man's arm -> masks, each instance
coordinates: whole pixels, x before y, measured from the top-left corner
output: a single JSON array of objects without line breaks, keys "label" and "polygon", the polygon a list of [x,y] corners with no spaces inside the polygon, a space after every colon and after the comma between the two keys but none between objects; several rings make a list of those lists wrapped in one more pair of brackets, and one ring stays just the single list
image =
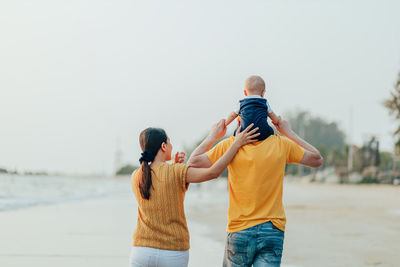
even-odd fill
[{"label": "man's arm", "polygon": [[315,147],[308,143],[296,134],[290,127],[289,123],[285,120],[281,120],[277,126],[276,124],[276,129],[283,135],[295,142],[297,144],[305,149],[305,152],[302,159],[301,158],[300,164],[311,167],[315,168],[320,167],[323,163],[323,159],[320,153]]},{"label": "man's arm", "polygon": [[233,112],[231,112],[228,116],[225,122],[225,126],[228,126],[238,115],[237,113]]},{"label": "man's arm", "polygon": [[212,164],[205,153],[209,150],[216,141],[224,136],[226,132],[225,120],[223,119],[216,124],[214,124],[209,134],[203,141],[192,153],[189,158],[188,163],[191,167],[202,168],[207,168],[211,166]]},{"label": "man's arm", "polygon": [[235,139],[228,149],[213,165],[208,168],[196,168],[192,166],[188,167],[186,181],[188,183],[198,183],[206,181],[211,179],[218,178],[231,161],[241,146],[257,141],[256,137],[260,134],[259,133],[255,133],[259,128],[250,129],[254,126],[251,124],[242,132],[240,132],[240,127],[236,132],[236,137]]}]

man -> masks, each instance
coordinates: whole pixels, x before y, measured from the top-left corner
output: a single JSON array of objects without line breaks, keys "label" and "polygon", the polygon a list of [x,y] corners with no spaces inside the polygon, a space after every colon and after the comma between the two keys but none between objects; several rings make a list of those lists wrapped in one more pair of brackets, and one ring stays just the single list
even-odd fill
[{"label": "man", "polygon": [[[286,163],[296,163],[315,168],[322,165],[323,159],[318,150],[298,136],[292,131],[288,122],[281,120],[276,126],[277,130],[286,137],[273,135],[262,141],[247,145],[242,147],[228,166],[229,174],[229,199],[227,235],[223,265],[228,267],[251,266],[257,267],[264,266],[280,266],[282,254],[286,218],[282,202],[283,180]],[[209,150],[216,141],[226,134],[225,120],[221,120],[218,124],[219,130],[214,136],[210,135],[193,152],[188,163],[195,167],[210,167],[219,157],[223,155],[233,141],[234,137],[228,138],[217,144],[213,149]]]}]

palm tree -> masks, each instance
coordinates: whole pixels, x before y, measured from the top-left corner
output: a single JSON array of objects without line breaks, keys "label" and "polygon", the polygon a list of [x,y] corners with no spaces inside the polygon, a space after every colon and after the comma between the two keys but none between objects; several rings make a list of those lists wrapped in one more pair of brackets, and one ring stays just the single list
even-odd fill
[{"label": "palm tree", "polygon": [[[390,92],[391,96],[389,99],[384,100],[383,105],[389,110],[389,114],[395,117],[395,120],[400,122],[400,77],[400,73],[399,71],[398,78],[398,79],[394,86],[394,91]],[[393,134],[395,136],[396,140],[395,146],[400,148],[400,123],[399,124],[399,125]],[[396,151],[398,150],[397,148]]]}]

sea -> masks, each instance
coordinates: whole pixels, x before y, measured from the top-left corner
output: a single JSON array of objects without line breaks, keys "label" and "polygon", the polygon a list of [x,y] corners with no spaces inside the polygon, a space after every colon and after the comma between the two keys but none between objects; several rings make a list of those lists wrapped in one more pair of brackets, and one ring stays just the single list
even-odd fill
[{"label": "sea", "polygon": [[131,192],[129,177],[106,177],[84,176],[54,176],[50,175],[38,176],[29,176],[2,174],[0,176],[0,212],[9,210],[18,209],[41,205],[47,205],[70,201],[78,201],[90,198],[101,197],[114,194],[123,194]]}]

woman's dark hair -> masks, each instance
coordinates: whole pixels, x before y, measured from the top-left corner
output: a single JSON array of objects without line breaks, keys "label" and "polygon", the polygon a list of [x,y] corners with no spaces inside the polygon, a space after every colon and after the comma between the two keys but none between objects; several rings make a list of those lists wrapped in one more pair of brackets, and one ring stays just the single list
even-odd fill
[{"label": "woman's dark hair", "polygon": [[167,143],[167,137],[166,133],[163,129],[157,128],[147,128],[141,132],[139,139],[140,145],[143,152],[139,161],[141,165],[142,175],[141,179],[139,181],[139,187],[141,196],[145,199],[150,199],[150,189],[152,185],[151,169],[148,163],[153,161],[158,152],[161,147],[162,143]]}]

